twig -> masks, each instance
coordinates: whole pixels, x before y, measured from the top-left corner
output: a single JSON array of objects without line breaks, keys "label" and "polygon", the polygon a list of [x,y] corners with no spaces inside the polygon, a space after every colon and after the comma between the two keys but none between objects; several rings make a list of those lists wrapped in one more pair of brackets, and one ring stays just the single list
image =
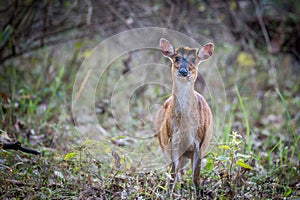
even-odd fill
[{"label": "twig", "polygon": [[168,17],[167,18],[167,27],[169,27],[174,28],[170,26],[172,25],[171,24],[173,17],[175,9],[175,7],[174,3],[170,2],[171,6],[170,13]]},{"label": "twig", "polygon": [[6,149],[10,149],[17,150],[27,153],[36,155],[40,155],[40,152],[39,152],[35,150],[23,147],[22,147],[20,142],[18,141],[14,143],[4,143],[2,144],[2,148],[6,150]]},{"label": "twig", "polygon": [[80,86],[79,90],[76,94],[74,101],[74,103],[75,105],[77,101],[81,95],[85,86],[86,86],[86,84],[91,74],[92,70],[90,69],[89,69],[86,74],[86,75],[83,80]]},{"label": "twig", "polygon": [[21,186],[28,186],[29,184],[24,183],[26,182],[16,180],[6,179],[5,180],[5,181],[10,183],[14,185]]},{"label": "twig", "polygon": [[88,10],[86,22],[88,26],[89,25],[91,24],[91,19],[93,11],[93,7],[91,1],[90,0],[86,0],[86,2],[88,6]]},{"label": "twig", "polygon": [[133,28],[127,21],[125,17],[115,8],[108,3],[105,5],[108,6],[108,7],[112,13],[118,17],[121,21],[123,21],[126,26],[131,29]]},{"label": "twig", "polygon": [[254,6],[255,4],[255,9],[258,20],[259,23],[263,33],[264,37],[267,47],[270,47],[270,40],[267,29],[266,28],[266,27],[262,18],[261,10],[258,5],[256,0],[253,0]]}]

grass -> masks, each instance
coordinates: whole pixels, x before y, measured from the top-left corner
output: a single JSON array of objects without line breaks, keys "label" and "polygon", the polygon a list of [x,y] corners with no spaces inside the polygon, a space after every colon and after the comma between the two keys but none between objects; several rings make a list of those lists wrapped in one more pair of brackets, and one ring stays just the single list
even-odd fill
[{"label": "grass", "polygon": [[[41,151],[41,156],[30,155],[20,152],[0,150],[0,199],[21,199],[25,198],[36,199],[42,198],[49,199],[81,199],[101,197],[105,199],[169,199],[169,190],[170,176],[167,169],[159,169],[143,171],[134,168],[135,161],[127,151],[131,148],[140,148],[150,152],[159,149],[155,140],[147,146],[139,145],[140,140],[130,140],[127,135],[114,126],[111,120],[111,110],[104,98],[96,107],[101,110],[97,116],[110,136],[100,140],[81,140],[73,123],[71,108],[71,97],[76,71],[76,65],[81,63],[85,56],[90,44],[74,44],[75,51],[66,56],[66,60],[59,61],[59,52],[51,59],[53,63],[45,63],[43,58],[50,56],[51,49],[45,49],[40,52],[34,52],[31,56],[11,61],[1,68],[1,81],[2,95],[0,112],[2,121],[1,130],[1,139],[7,134],[11,140],[20,140],[23,145]],[[299,130],[297,116],[300,105],[296,103],[298,91],[296,84],[283,85],[281,90],[277,89],[266,92],[264,113],[258,117],[256,94],[252,91],[251,84],[239,84],[236,80],[234,70],[227,72],[228,80],[225,84],[228,101],[227,107],[228,112],[220,138],[216,138],[217,145],[205,159],[202,165],[201,176],[206,199],[297,199],[300,195],[299,182],[300,178],[299,153]],[[145,133],[138,128],[141,123],[147,122],[148,106],[146,102],[152,102],[158,95],[161,102],[168,96],[168,91],[154,87],[140,88],[138,95],[131,99],[130,103],[133,107],[135,125],[129,120],[124,126],[130,130],[134,130],[136,135]],[[181,195],[174,194],[173,198],[194,199],[193,186],[191,178],[191,170],[187,168],[184,177]],[[123,67],[121,60],[115,62],[114,71],[104,75],[106,79],[102,81],[107,85],[106,90],[113,87],[114,81]],[[241,74],[246,74],[248,69],[234,64],[233,69],[238,69]],[[249,80],[243,77],[243,81],[264,82],[255,79],[266,78],[260,74],[260,76],[253,76],[254,80]],[[17,66],[16,61],[23,63],[33,63],[33,66]],[[225,68],[220,67],[221,74],[225,74]],[[218,65],[223,66],[222,60]],[[267,59],[263,55],[260,59]],[[222,122],[221,118],[215,121]]]},{"label": "grass", "polygon": [[248,115],[246,109],[244,105],[243,100],[240,94],[238,87],[235,84],[235,89],[237,94],[240,105],[243,112],[244,118],[246,129],[246,137],[248,145],[247,146],[247,152],[250,153],[252,148],[252,143],[250,137],[250,128],[249,124]]},{"label": "grass", "polygon": [[[292,149],[291,158],[295,157],[294,156],[295,151],[297,150],[298,144],[298,143],[300,136],[297,137],[296,135],[295,128],[293,126],[293,122],[288,109],[285,98],[283,97],[278,88],[275,88],[276,92],[279,96],[285,109],[285,111],[287,118],[287,123],[288,129],[291,133],[293,140],[293,144],[294,144]],[[280,153],[281,157],[281,161],[282,159],[282,148],[279,149],[281,149]],[[285,157],[286,159],[284,160],[287,160],[287,155]]]}]

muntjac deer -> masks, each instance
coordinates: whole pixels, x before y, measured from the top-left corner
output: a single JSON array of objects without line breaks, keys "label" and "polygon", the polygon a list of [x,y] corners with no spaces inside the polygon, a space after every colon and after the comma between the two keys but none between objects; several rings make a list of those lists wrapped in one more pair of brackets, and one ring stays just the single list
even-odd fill
[{"label": "muntjac deer", "polygon": [[155,121],[155,127],[157,132],[160,145],[166,157],[171,163],[172,176],[174,181],[172,188],[173,192],[176,181],[181,180],[182,170],[190,158],[191,160],[192,174],[197,200],[202,192],[200,189],[200,172],[201,158],[204,156],[212,137],[213,127],[213,123],[212,114],[209,106],[204,97],[194,90],[194,84],[198,73],[197,66],[203,61],[207,60],[212,54],[214,50],[214,45],[210,42],[199,49],[195,48],[182,47],[175,49],[167,40],[161,37],[160,42],[160,48],[163,55],[171,60],[172,64],[172,78],[173,82],[172,91],[172,96],[166,100],[157,113]]}]

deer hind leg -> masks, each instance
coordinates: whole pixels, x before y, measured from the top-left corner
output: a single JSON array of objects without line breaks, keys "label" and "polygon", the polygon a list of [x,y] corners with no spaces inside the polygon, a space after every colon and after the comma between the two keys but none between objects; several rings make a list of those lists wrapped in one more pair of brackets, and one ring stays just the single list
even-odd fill
[{"label": "deer hind leg", "polygon": [[200,149],[201,149],[200,145],[198,141],[195,141],[194,146],[194,152],[192,158],[192,167],[193,179],[194,187],[197,198],[198,199],[200,199],[201,195],[203,195],[203,191],[200,187],[200,176],[201,158],[201,153]]}]

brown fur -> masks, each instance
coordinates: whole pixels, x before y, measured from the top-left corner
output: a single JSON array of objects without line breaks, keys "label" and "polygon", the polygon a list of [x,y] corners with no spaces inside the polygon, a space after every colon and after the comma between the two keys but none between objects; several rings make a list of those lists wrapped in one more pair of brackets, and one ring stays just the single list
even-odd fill
[{"label": "brown fur", "polygon": [[[165,57],[168,57],[172,63],[172,71],[173,85],[172,96],[166,100],[162,107],[158,111],[156,116],[155,125],[160,145],[167,159],[171,161],[172,175],[174,179],[172,190],[174,189],[175,182],[181,179],[181,173],[182,169],[189,159],[191,159],[193,174],[193,180],[195,187],[197,198],[200,198],[200,169],[201,159],[205,154],[212,138],[213,126],[212,114],[209,106],[204,97],[194,90],[194,85],[198,75],[197,67],[198,63],[208,58],[213,53],[213,46],[205,46],[201,49],[194,49],[183,47],[174,50],[172,46],[167,40],[161,39],[160,47]],[[178,69],[182,66],[182,62],[188,62],[187,68],[189,73],[188,77],[181,77],[178,73]]]}]

